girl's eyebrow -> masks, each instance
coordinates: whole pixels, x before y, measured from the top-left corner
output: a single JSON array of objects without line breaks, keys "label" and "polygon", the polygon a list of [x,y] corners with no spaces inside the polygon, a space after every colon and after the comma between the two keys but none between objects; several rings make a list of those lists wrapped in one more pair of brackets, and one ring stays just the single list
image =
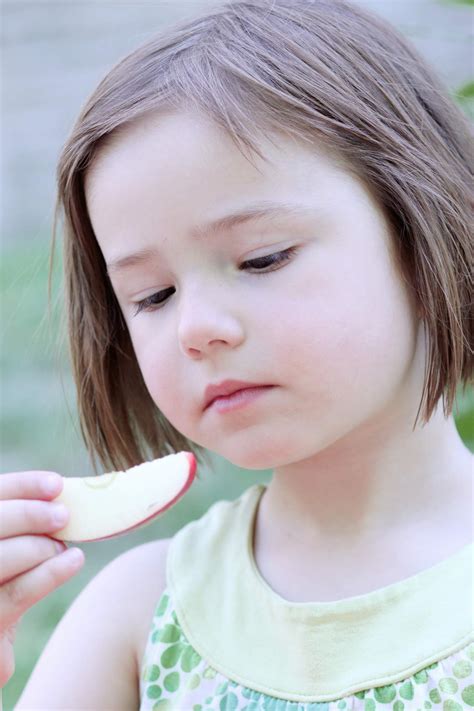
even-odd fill
[{"label": "girl's eyebrow", "polygon": [[[285,202],[261,201],[245,206],[245,207],[213,220],[203,225],[195,227],[191,230],[192,237],[197,240],[212,236],[224,232],[228,232],[237,227],[250,222],[265,219],[271,221],[277,218],[286,217],[299,217],[314,214],[314,209],[305,204]],[[107,263],[107,272],[116,274],[139,265],[159,255],[159,250],[154,247],[147,247],[132,253],[117,257]]]}]

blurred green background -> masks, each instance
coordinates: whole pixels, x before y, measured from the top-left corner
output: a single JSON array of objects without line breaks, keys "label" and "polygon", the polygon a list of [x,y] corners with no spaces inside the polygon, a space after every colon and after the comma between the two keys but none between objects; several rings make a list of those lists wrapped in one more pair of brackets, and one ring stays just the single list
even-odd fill
[{"label": "blurred green background", "polygon": [[[74,389],[62,335],[61,253],[58,249],[53,283],[54,307],[49,322],[47,288],[54,163],[73,117],[77,114],[81,103],[106,69],[126,51],[137,45],[162,24],[172,21],[192,10],[219,2],[150,2],[114,4],[105,1],[84,5],[77,2],[59,3],[3,3],[2,13],[7,22],[5,47],[12,46],[7,83],[11,80],[10,101],[13,108],[8,129],[14,149],[10,185],[3,202],[12,207],[3,223],[0,273],[1,293],[1,472],[44,468],[67,475],[91,475],[92,471],[79,432]],[[203,472],[183,500],[148,527],[114,540],[81,545],[86,555],[86,564],[80,573],[25,614],[18,629],[16,639],[16,672],[3,691],[4,710],[11,710],[55,626],[76,596],[96,573],[120,553],[144,542],[171,536],[189,521],[201,517],[215,500],[234,499],[255,482],[269,482],[271,472],[250,472],[234,466],[218,456],[210,454],[211,466]],[[79,35],[81,29],[94,27],[95,36],[87,35],[88,49],[93,47],[100,55],[80,51],[86,36],[78,37],[60,57],[64,76],[74,76],[77,80],[72,90],[63,86],[56,96],[48,95],[33,69],[41,54],[56,47],[60,33],[53,39],[49,29],[53,4],[58,13],[55,21]],[[456,425],[465,444],[474,452],[474,394],[472,389],[465,394],[459,393],[455,416]],[[37,122],[38,116],[31,117],[31,102],[41,108],[42,92],[51,104],[49,119],[61,105],[68,110],[59,125],[49,126],[50,120],[44,122],[44,132],[33,137],[32,149],[22,151],[31,125]],[[453,85],[453,94],[469,117],[473,118],[474,84],[469,76],[470,68],[463,67],[462,80]],[[420,24],[419,15],[408,14],[404,22],[394,22],[422,46],[427,34],[427,18]],[[30,51],[30,60],[23,76],[35,76],[34,88],[25,89],[15,78],[20,55],[24,61]],[[375,0],[361,3],[378,10],[381,6],[387,16],[397,11],[397,3],[384,4]],[[31,28],[43,17],[48,32],[35,44]],[[55,49],[49,58],[42,56],[41,62],[52,71],[58,64],[58,55]],[[8,19],[11,25],[23,21],[24,30],[9,33]],[[136,24],[125,21],[123,12],[132,13]],[[48,146],[41,152],[47,131],[51,132]],[[18,108],[24,104],[25,119],[19,120]],[[4,131],[2,153],[9,153]],[[416,13],[418,4],[414,1],[407,12]],[[75,51],[79,56],[81,71],[75,66]],[[88,60],[90,73],[80,74]],[[436,69],[447,66],[440,58]],[[472,0],[464,0],[463,5],[472,5]]]}]

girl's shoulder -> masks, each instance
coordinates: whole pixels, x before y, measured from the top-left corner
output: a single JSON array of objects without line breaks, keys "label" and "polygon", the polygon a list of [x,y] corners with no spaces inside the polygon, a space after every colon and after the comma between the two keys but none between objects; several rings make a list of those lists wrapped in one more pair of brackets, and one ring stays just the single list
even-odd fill
[{"label": "girl's shoulder", "polygon": [[141,666],[154,613],[156,606],[166,587],[166,564],[169,546],[172,539],[160,539],[136,546],[122,555],[122,573],[124,577],[124,583],[134,591],[135,604],[131,605],[126,615],[130,614],[128,620],[131,646],[135,664],[137,679],[139,679]]},{"label": "girl's shoulder", "polygon": [[[195,574],[197,577],[196,558],[200,560],[199,575],[206,576],[210,566],[214,566],[216,551],[216,541],[221,554],[229,549],[219,544],[223,541],[223,534],[231,528],[233,523],[241,527],[239,512],[243,503],[249,501],[250,505],[264,487],[258,485],[249,488],[244,494],[235,501],[217,500],[201,516],[185,525],[172,537],[153,541],[138,546],[129,550],[117,559],[124,586],[129,592],[131,605],[135,599],[131,616],[127,624],[134,656],[137,676],[139,680],[145,654],[156,611],[163,595],[168,586],[167,572],[170,568],[174,573],[172,582],[179,581],[179,586],[194,587]],[[174,561],[172,566],[167,565],[170,545],[174,541]],[[191,562],[183,559],[183,552],[193,552]],[[177,589],[174,583],[172,590]]]},{"label": "girl's shoulder", "polygon": [[144,652],[147,632],[153,617],[154,608],[165,587],[168,538],[136,546],[117,556],[93,577],[72,603],[50,637],[24,689],[16,707],[17,711],[35,708],[67,708],[71,711],[87,708],[113,708],[117,710],[135,708],[139,700],[139,665]]}]

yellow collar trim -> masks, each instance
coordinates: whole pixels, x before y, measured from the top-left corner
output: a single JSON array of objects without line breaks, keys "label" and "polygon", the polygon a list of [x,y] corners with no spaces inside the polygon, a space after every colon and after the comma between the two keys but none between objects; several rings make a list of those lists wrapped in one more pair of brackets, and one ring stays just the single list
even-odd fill
[{"label": "yellow collar trim", "polygon": [[253,556],[253,532],[257,506],[266,486],[258,484],[248,488],[236,501],[217,501],[201,518],[186,525],[172,539],[167,562],[167,580],[181,626],[191,645],[215,669],[234,681],[266,694],[293,701],[329,701],[365,689],[397,682],[457,651],[473,640],[473,544],[469,544],[447,559],[406,579],[365,594],[332,602],[297,603],[286,601],[270,588],[260,575]]}]

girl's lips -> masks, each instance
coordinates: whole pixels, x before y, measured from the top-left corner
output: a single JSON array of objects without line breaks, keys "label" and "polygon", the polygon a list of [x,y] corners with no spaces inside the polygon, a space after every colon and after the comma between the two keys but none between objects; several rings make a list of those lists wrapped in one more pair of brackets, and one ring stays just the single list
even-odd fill
[{"label": "girl's lips", "polygon": [[245,407],[261,396],[267,391],[276,386],[272,385],[268,386],[261,386],[245,388],[237,391],[230,395],[218,397],[209,405],[208,409],[216,411],[220,413],[224,413]]},{"label": "girl's lips", "polygon": [[261,387],[270,384],[260,382],[239,380],[235,379],[228,379],[216,384],[209,384],[206,389],[204,395],[204,410],[208,408],[216,398],[220,398],[229,396],[240,390],[244,389]]}]

